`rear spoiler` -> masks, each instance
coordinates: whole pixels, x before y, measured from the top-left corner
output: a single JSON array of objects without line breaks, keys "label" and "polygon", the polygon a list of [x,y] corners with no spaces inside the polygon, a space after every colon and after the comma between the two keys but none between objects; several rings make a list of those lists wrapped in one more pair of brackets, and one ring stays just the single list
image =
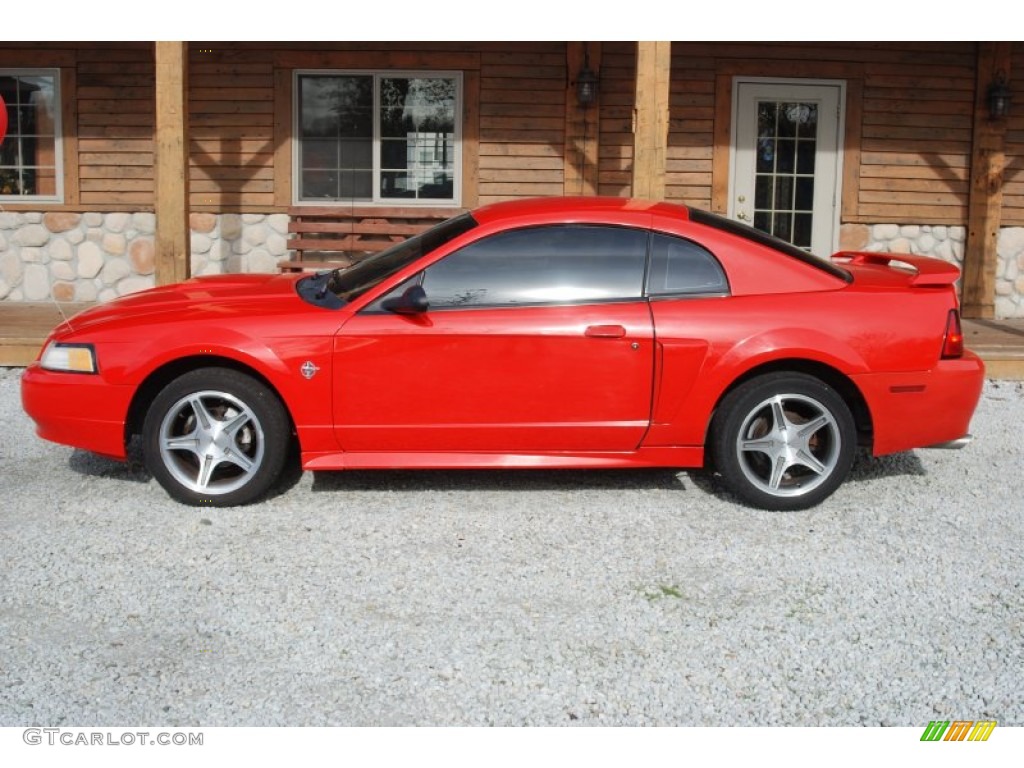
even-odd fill
[{"label": "rear spoiler", "polygon": [[915,274],[909,279],[912,286],[941,286],[954,284],[960,276],[960,270],[956,265],[937,258],[919,255],[856,251],[843,251],[833,255],[832,260],[841,264],[879,266],[890,266],[897,269],[912,270]]}]

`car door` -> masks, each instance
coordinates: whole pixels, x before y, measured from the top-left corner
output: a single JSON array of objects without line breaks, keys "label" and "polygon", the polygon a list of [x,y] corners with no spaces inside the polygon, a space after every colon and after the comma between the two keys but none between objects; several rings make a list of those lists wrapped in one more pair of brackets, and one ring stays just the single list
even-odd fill
[{"label": "car door", "polygon": [[[637,448],[649,424],[654,355],[651,313],[642,293],[648,235],[647,230],[587,225],[556,225],[511,230],[484,237],[446,256],[352,317],[339,331],[335,345],[335,421],[338,440],[346,451],[526,452],[553,451],[622,451]],[[414,284],[423,287],[429,307],[426,311],[403,314],[384,307]]]}]

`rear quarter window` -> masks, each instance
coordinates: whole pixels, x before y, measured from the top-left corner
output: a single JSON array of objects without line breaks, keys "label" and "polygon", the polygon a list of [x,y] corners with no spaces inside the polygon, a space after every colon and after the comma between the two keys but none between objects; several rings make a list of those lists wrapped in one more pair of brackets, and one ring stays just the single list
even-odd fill
[{"label": "rear quarter window", "polygon": [[705,248],[687,239],[658,233],[654,233],[651,239],[650,265],[647,282],[647,295],[652,297],[680,295],[724,295],[729,293],[729,285],[724,271],[717,259]]}]

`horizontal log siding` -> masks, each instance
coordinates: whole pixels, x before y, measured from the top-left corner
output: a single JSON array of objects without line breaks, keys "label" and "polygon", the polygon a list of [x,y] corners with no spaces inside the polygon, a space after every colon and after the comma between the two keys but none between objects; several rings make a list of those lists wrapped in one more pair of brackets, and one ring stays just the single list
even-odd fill
[{"label": "horizontal log siding", "polygon": [[1002,226],[1024,226],[1024,93],[1021,88],[1024,83],[1024,43],[1013,43],[1010,79],[1010,87],[1014,97],[1007,123],[1006,144],[1006,164],[1004,173]]},{"label": "horizontal log siding", "polygon": [[665,198],[704,209],[711,209],[712,169],[714,146],[715,93],[715,71],[714,60],[706,56],[691,56],[687,44],[674,44],[670,90],[670,119]]},{"label": "horizontal log siding", "polygon": [[[711,162],[715,121],[714,75],[740,74],[771,77],[857,79],[863,87],[859,153],[853,153],[855,202],[845,201],[843,221],[965,224],[971,140],[971,116],[976,48],[973,43],[918,43],[824,44],[679,42],[674,44],[666,197],[706,208],[711,206]],[[66,208],[85,210],[142,210],[153,208],[153,60],[151,43],[4,43],[0,49],[0,67],[61,67],[76,103],[65,110]],[[430,68],[433,60],[472,54],[480,57],[479,150],[479,203],[537,194],[560,194],[563,188],[566,72],[564,43],[468,43],[343,44],[353,61],[392,57],[397,66]],[[190,47],[190,134],[192,206],[200,210],[285,210],[272,193],[282,179],[275,177],[273,104],[275,55],[322,56],[324,65],[339,58],[338,43],[289,44],[251,43],[217,47],[194,42]],[[598,188],[602,195],[630,194],[635,44],[619,42],[603,44]],[[1017,98],[1008,123],[1003,225],[1024,226],[1024,99]],[[1024,45],[1014,47],[1014,73],[1024,73]]]},{"label": "horizontal log siding", "polygon": [[478,202],[484,204],[521,197],[562,195],[564,188],[566,54],[563,42],[539,43],[524,51],[521,45],[496,43],[481,50]]},{"label": "horizontal log siding", "polygon": [[78,171],[79,180],[78,201],[83,210],[136,210],[152,208],[154,192],[154,68],[152,44],[98,44],[79,46],[76,52]]},{"label": "horizontal log siding", "polygon": [[636,57],[636,44],[628,42],[603,43],[600,79],[601,99],[598,187],[600,195],[623,197],[631,195],[633,148],[633,104],[635,89]]},{"label": "horizontal log siding", "polygon": [[190,51],[189,80],[190,204],[196,210],[271,210],[274,206],[275,173],[274,160],[274,70],[271,50],[238,50],[236,55],[222,53],[216,46],[192,45]]}]

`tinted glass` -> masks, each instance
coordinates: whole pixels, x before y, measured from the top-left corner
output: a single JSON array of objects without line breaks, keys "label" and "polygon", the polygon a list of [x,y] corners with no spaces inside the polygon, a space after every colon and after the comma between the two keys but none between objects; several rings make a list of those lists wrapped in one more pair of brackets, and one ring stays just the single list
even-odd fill
[{"label": "tinted glass", "polygon": [[423,283],[431,308],[550,304],[635,299],[641,297],[648,235],[646,231],[612,227],[571,225],[531,228],[504,232],[477,242],[450,255],[426,270]]},{"label": "tinted glass", "polygon": [[688,294],[725,294],[730,290],[723,270],[713,255],[704,248],[689,240],[661,234],[654,234],[651,243],[651,264],[648,279],[648,294],[652,296]]},{"label": "tinted glass", "polygon": [[346,302],[353,300],[414,261],[475,227],[477,222],[467,213],[449,219],[424,232],[371,257],[345,270],[335,270],[328,287],[341,299]]}]

